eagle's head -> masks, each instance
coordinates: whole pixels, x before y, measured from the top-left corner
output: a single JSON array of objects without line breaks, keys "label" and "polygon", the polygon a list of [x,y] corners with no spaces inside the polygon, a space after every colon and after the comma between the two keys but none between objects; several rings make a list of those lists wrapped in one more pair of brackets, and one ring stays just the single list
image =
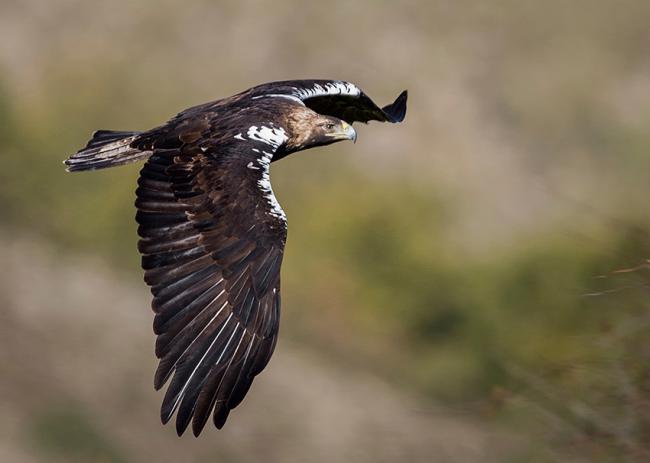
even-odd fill
[{"label": "eagle's head", "polygon": [[286,143],[286,150],[289,152],[294,152],[318,146],[328,145],[339,141],[348,140],[356,141],[356,131],[351,125],[343,120],[331,116],[320,114],[304,106],[296,107],[288,116],[286,125],[288,129],[289,138]]}]

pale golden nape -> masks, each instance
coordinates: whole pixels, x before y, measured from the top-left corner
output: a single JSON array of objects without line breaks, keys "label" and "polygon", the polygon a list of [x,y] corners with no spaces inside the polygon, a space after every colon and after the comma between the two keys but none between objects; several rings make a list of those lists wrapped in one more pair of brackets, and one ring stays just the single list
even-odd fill
[{"label": "pale golden nape", "polygon": [[296,151],[307,147],[314,144],[314,141],[322,138],[327,132],[328,124],[337,126],[341,124],[341,120],[337,118],[320,114],[305,106],[296,106],[294,110],[289,113],[286,124],[289,132],[289,138],[286,143],[286,147],[288,151]]}]

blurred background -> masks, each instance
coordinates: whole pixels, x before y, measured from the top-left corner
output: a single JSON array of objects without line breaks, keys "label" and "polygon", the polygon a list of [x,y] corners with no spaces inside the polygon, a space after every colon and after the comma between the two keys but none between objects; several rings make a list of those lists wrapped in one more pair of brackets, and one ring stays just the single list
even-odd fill
[{"label": "blurred background", "polygon": [[[650,2],[641,0],[533,1],[277,2],[0,0],[0,381],[0,460],[4,462],[138,462],[142,461],[233,462],[443,462],[650,461],[650,217],[647,206],[650,189]],[[389,103],[403,88],[409,88],[409,111],[404,125],[362,125],[358,142],[300,153],[272,166],[274,189],[288,216],[290,229],[283,269],[283,333],[273,359],[222,432],[208,427],[200,438],[177,438],[172,426],[160,426],[158,414],[162,393],[153,391],[154,354],[149,293],[141,280],[133,202],[138,166],[75,175],[66,173],[60,161],[85,144],[94,129],[143,130],[156,126],[185,107],[233,94],[264,81],[301,78],[335,78],[354,81],[380,105]]]}]

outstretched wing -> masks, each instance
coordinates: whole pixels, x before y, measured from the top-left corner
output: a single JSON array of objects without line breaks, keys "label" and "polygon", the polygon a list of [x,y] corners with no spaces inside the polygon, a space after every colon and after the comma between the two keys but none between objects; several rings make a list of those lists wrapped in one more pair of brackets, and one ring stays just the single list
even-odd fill
[{"label": "outstretched wing", "polygon": [[262,154],[249,163],[241,150],[255,148],[256,142],[235,140],[217,142],[189,132],[176,138],[187,142],[171,149],[157,148],[140,173],[136,201],[140,240],[139,244],[146,281],[153,292],[154,330],[157,335],[156,354],[160,361],[155,377],[155,386],[158,390],[172,377],[161,408],[161,419],[165,424],[177,410],[176,428],[180,436],[191,422],[194,434],[200,433],[214,408],[214,424],[219,428],[223,427],[230,410],[239,404],[247,392],[255,375],[261,372],[271,357],[277,339],[280,307],[280,268],[286,236],[286,220],[268,184],[268,162],[274,149],[261,143],[256,152]]},{"label": "outstretched wing", "polygon": [[321,114],[333,116],[342,119],[351,124],[356,121],[365,123],[371,120],[375,120],[383,122],[401,122],[404,118],[406,113],[407,91],[403,91],[392,104],[380,108],[362,91],[353,83],[335,80],[296,80],[269,83],[251,89],[252,98],[267,96],[281,96],[298,99],[311,109]]}]

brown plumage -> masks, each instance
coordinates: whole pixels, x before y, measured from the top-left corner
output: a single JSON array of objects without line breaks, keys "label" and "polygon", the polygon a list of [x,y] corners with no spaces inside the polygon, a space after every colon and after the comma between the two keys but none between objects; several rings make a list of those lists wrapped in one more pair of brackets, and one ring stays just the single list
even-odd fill
[{"label": "brown plumage", "polygon": [[267,365],[277,340],[280,309],[280,271],[287,230],[286,218],[273,193],[269,180],[269,163],[294,152],[357,137],[351,123],[372,120],[400,122],[406,111],[406,91],[393,104],[380,109],[354,85],[342,81],[280,81],[255,87],[232,97],[187,109],[164,125],[145,132],[97,131],[88,145],[65,161],[70,171],[91,170],[147,159],[139,177],[136,202],[139,242],[145,281],[153,293],[154,331],[157,336],[155,352],[160,362],[153,381],[157,390],[170,380],[160,412],[164,424],[177,412],[176,429],[180,436],[191,422],[194,435],[199,435],[212,412],[215,426],[222,428],[230,411],[242,401],[256,375]]}]

